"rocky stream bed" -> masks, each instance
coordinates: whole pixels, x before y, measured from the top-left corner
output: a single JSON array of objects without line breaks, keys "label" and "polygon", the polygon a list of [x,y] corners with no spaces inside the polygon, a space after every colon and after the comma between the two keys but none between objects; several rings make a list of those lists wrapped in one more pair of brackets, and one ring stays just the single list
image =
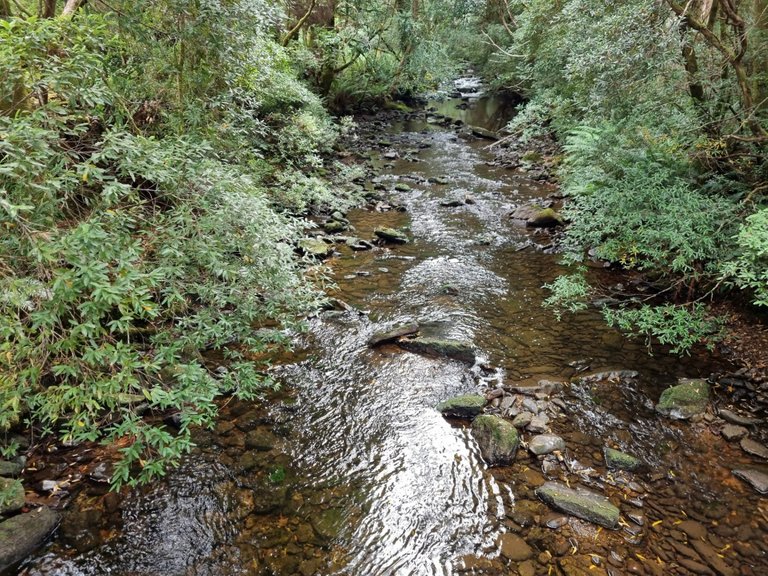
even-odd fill
[{"label": "rocky stream bed", "polygon": [[167,478],[142,489],[108,494],[109,452],[95,456],[88,447],[63,448],[60,462],[53,456],[18,463],[7,475],[22,475],[28,488],[3,514],[45,505],[0,524],[0,554],[20,532],[7,526],[24,518],[39,542],[59,523],[53,540],[18,566],[18,557],[4,556],[6,574],[41,575],[383,575],[516,574],[521,576],[580,575],[768,575],[768,455],[764,404],[767,384],[733,371],[723,360],[703,351],[682,359],[657,353],[605,326],[593,308],[558,322],[540,306],[547,292],[541,287],[559,274],[554,240],[560,223],[557,188],[549,182],[549,144],[540,142],[530,151],[510,141],[491,147],[505,111],[499,102],[475,93],[428,104],[425,110],[365,116],[343,159],[365,166],[367,207],[323,216],[301,248],[324,259],[335,280],[334,306],[309,320],[309,329],[273,371],[284,388],[258,403],[225,400],[216,430],[196,433],[197,449]]}]

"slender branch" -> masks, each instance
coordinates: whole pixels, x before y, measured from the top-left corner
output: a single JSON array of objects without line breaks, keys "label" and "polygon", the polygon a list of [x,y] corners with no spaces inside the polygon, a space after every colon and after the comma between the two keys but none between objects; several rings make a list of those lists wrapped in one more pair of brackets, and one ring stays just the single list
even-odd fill
[{"label": "slender branch", "polygon": [[21,13],[26,16],[29,17],[31,16],[31,13],[26,10],[18,1],[19,0],[13,0],[14,4]]},{"label": "slender branch", "polygon": [[287,46],[288,44],[298,33],[310,16],[316,5],[317,0],[311,0],[310,5],[305,14],[301,17],[297,23],[292,29],[288,31],[282,40],[281,43],[282,46]]}]

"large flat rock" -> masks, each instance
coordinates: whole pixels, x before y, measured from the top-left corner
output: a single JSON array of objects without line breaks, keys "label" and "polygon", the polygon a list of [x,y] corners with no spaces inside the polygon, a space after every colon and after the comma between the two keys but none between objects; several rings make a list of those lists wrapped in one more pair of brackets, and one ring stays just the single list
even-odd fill
[{"label": "large flat rock", "polygon": [[372,347],[378,346],[382,344],[394,341],[401,337],[416,334],[419,330],[419,325],[415,323],[409,323],[403,325],[397,326],[388,330],[375,332],[368,340],[368,345]]},{"label": "large flat rock", "polygon": [[620,512],[608,499],[601,495],[582,489],[572,489],[559,482],[549,481],[534,491],[538,497],[547,504],[552,507],[587,521],[612,529],[617,526]]},{"label": "large flat rock", "polygon": [[475,394],[469,394],[450,398],[437,405],[437,410],[446,416],[452,416],[462,418],[473,418],[481,413],[486,404],[486,400],[484,396]]},{"label": "large flat rock", "polygon": [[768,494],[768,474],[752,469],[734,469],[732,473],[749,484],[758,492],[762,494]]},{"label": "large flat rock", "polygon": [[59,515],[45,506],[28,513],[20,514],[0,523],[0,572],[21,561],[41,546],[58,525],[59,521]]},{"label": "large flat rock", "polygon": [[442,356],[454,359],[472,365],[476,362],[475,349],[470,343],[456,340],[423,337],[407,340],[399,340],[398,345],[403,349],[417,353],[438,356]]}]

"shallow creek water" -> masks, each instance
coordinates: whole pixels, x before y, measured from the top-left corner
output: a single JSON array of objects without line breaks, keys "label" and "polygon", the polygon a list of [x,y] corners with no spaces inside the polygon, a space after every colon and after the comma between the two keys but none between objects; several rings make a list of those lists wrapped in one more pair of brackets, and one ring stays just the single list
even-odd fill
[{"label": "shallow creek water", "polygon": [[[25,575],[165,574],[383,575],[512,574],[718,574],[712,552],[732,574],[768,574],[766,501],[730,474],[731,467],[752,461],[716,435],[708,422],[676,424],[659,418],[652,409],[662,390],[680,377],[706,376],[718,367],[705,355],[681,359],[658,354],[606,327],[594,309],[557,321],[540,305],[547,292],[541,286],[559,275],[558,257],[540,248],[551,244],[548,236],[535,234],[507,217],[516,206],[548,196],[552,188],[490,164],[489,141],[459,139],[455,131],[417,119],[381,125],[380,146],[370,149],[379,182],[391,191],[385,201],[404,205],[405,212],[356,210],[348,215],[359,238],[372,238],[376,226],[405,227],[413,242],[356,253],[342,245],[328,264],[337,285],[332,294],[355,308],[319,314],[300,337],[296,352],[274,371],[284,390],[262,404],[229,402],[215,431],[197,434],[198,449],[164,480],[119,500],[82,492],[67,512],[57,540],[20,570]],[[562,416],[551,421],[551,429],[567,441],[563,462],[543,463],[521,448],[514,465],[488,470],[465,423],[443,419],[434,406],[448,397],[505,385],[533,384],[542,379],[566,381],[577,375],[617,369],[638,371],[637,377],[574,382],[561,394]],[[613,532],[549,510],[532,492],[547,477],[587,484],[621,504],[623,527]],[[418,321],[422,334],[471,341],[482,357],[476,366],[407,352],[393,345],[370,349],[365,342],[374,332],[409,321]],[[644,474],[608,473],[601,458],[604,444],[638,455],[649,466]],[[499,554],[500,536],[517,532],[530,547],[516,556]],[[389,162],[381,157],[382,148],[400,151],[400,158]],[[467,198],[473,203],[447,208],[440,202]],[[458,102],[450,99],[440,110],[451,111]],[[407,184],[410,190],[393,191],[396,183]],[[446,184],[429,183],[428,178],[445,178]]]}]

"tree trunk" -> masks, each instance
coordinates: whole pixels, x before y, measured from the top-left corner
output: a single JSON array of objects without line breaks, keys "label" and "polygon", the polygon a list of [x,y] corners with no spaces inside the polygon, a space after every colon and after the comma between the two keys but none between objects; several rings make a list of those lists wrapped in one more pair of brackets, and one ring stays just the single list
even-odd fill
[{"label": "tree trunk", "polygon": [[62,12],[61,17],[72,17],[73,15],[81,5],[83,2],[83,0],[67,0]]},{"label": "tree trunk", "polygon": [[57,0],[44,0],[42,7],[41,17],[46,18],[52,18],[56,15]]}]

